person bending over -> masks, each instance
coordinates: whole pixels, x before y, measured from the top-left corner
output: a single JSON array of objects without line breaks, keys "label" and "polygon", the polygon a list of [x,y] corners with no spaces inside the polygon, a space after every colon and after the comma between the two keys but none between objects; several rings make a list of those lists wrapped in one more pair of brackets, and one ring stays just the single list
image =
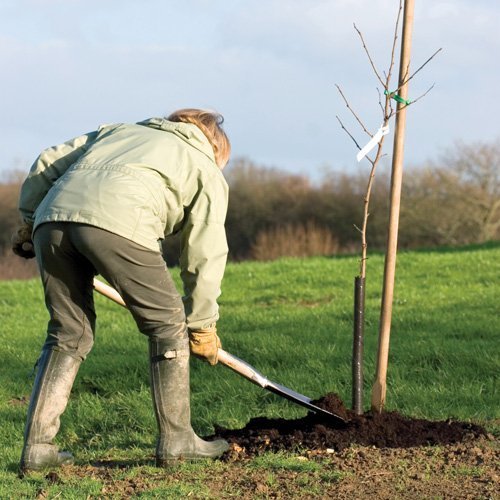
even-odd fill
[{"label": "person bending over", "polygon": [[[180,458],[193,459],[219,456],[229,448],[225,440],[205,441],[196,435],[191,426],[189,376],[189,352],[215,365],[220,344],[215,324],[219,317],[217,303],[228,251],[224,225],[228,200],[228,187],[222,173],[230,154],[230,142],[222,127],[223,117],[215,112],[197,109],[181,109],[164,118],[153,118],[137,123],[108,125],[41,152],[20,189],[19,209],[24,222],[13,238],[13,252],[25,258],[36,257],[49,316],[46,340],[42,349],[28,411],[20,468],[23,472],[72,462],[72,455],[58,449],[54,442],[79,366],[93,347],[96,319],[93,298],[93,277],[99,273],[121,294],[139,329],[148,339],[152,396],[159,432],[156,450],[156,464],[161,467]],[[161,243],[165,236],[177,232],[181,234],[180,267],[185,296],[179,296],[163,257]]]}]

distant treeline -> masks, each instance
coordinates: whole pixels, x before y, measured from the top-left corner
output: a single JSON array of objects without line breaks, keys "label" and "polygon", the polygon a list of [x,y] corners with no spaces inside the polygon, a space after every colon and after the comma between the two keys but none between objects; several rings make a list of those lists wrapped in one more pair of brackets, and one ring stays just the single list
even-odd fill
[{"label": "distant treeline", "polygon": [[[285,255],[300,255],[350,253],[360,251],[360,234],[357,228],[362,222],[363,206],[369,171],[360,169],[355,173],[345,172],[329,172],[324,174],[321,181],[313,183],[308,178],[257,166],[250,161],[241,159],[234,162],[227,174],[230,190],[230,201],[226,224],[231,259],[265,259]],[[500,239],[500,139],[491,143],[457,144],[438,161],[405,169],[399,229],[399,247],[404,249],[450,245],[462,245]],[[376,173],[370,204],[367,238],[369,251],[385,249],[389,207],[390,174],[387,170]]]},{"label": "distant treeline", "polygon": [[[356,173],[331,171],[323,174],[321,180],[313,182],[307,177],[257,165],[246,159],[236,159],[224,170],[231,190],[226,225],[231,260],[255,259],[260,260],[272,259],[282,256],[301,256],[359,252],[360,236],[357,226],[362,223],[363,204],[369,172],[359,168]],[[446,245],[462,245],[500,239],[500,140],[489,143],[458,144],[438,161],[406,169],[404,174],[399,231],[399,247],[405,249]],[[385,246],[389,206],[390,174],[387,170],[377,172],[371,198],[367,237],[369,250],[382,250]],[[21,177],[18,172],[0,183],[0,250],[5,256],[9,252],[11,234],[19,222],[16,206]],[[165,245],[169,265],[178,262],[179,236],[168,237]]]}]

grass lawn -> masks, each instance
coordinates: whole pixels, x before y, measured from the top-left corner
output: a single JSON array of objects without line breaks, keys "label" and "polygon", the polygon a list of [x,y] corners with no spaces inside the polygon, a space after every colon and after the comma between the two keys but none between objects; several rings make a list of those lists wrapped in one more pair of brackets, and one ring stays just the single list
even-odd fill
[{"label": "grass lawn", "polygon": [[[499,342],[500,338],[500,244],[452,250],[403,252],[398,255],[386,407],[414,417],[433,419],[452,418],[484,424],[491,431],[497,433],[500,414],[498,379],[500,372]],[[249,362],[269,378],[313,398],[335,391],[350,406],[353,291],[353,281],[358,269],[357,257],[285,259],[269,263],[248,262],[228,265],[223,285],[218,328],[225,349]],[[156,426],[149,391],[146,339],[139,333],[127,311],[102,297],[96,297],[98,324],[95,348],[80,369],[57,441],[76,455],[79,466],[105,460],[130,461],[127,477],[147,474],[151,479],[150,497],[163,494],[161,488],[168,482],[171,497],[186,496],[185,477],[199,477],[195,497],[203,497],[204,477],[228,465],[218,464],[185,465],[176,472],[177,482],[162,476],[153,480],[158,471],[152,467]],[[103,485],[93,477],[69,479],[63,485],[41,476],[20,480],[16,476],[28,399],[33,379],[30,375],[44,338],[47,317],[39,281],[0,281],[0,308],[2,320],[0,410],[0,498],[34,498],[44,489],[50,498],[98,498]],[[250,418],[258,416],[296,418],[307,411],[249,383],[223,366],[212,367],[193,359],[191,375],[193,427],[203,436],[212,433],[214,424],[231,428],[243,427]],[[383,263],[382,255],[372,255],[368,261],[366,300],[365,358],[365,409],[369,404],[376,355]],[[271,463],[292,457],[269,458]],[[262,458],[251,466],[262,467]],[[315,469],[310,474],[327,474]]]}]

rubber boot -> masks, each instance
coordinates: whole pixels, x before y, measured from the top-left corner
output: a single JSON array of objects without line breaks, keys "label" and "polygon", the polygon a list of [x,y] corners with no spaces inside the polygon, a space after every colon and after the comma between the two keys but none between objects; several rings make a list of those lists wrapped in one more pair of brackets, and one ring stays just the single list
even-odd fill
[{"label": "rubber boot", "polygon": [[170,348],[165,343],[150,341],[150,362],[152,395],[159,432],[159,437],[156,449],[156,466],[161,467],[172,464],[179,460],[192,460],[210,458],[215,458],[223,454],[230,447],[225,440],[205,441],[197,436],[191,426],[189,372],[189,346],[174,349]]},{"label": "rubber boot", "polygon": [[66,408],[72,386],[81,362],[62,351],[46,349],[42,351],[38,364],[38,368],[30,401],[24,437],[24,445],[21,458],[20,469],[22,473],[32,470],[39,470],[49,467],[55,467],[73,462],[73,457],[69,452],[60,451],[53,441],[60,427],[60,417]]}]

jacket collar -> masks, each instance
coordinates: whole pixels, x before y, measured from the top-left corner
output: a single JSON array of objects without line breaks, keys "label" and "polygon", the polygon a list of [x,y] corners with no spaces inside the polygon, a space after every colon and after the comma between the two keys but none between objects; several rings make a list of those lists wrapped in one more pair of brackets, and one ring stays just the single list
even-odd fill
[{"label": "jacket collar", "polygon": [[179,122],[172,122],[162,118],[151,118],[137,123],[152,128],[169,132],[174,134],[207,156],[215,163],[215,158],[212,146],[201,130],[194,124]]}]

